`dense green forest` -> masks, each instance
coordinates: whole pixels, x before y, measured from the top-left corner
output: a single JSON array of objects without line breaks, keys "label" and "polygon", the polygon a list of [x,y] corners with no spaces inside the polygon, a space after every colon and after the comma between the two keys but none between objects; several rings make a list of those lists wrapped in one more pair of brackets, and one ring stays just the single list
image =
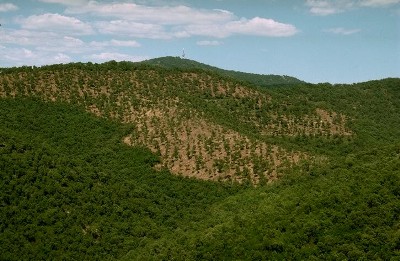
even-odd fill
[{"label": "dense green forest", "polygon": [[129,147],[120,141],[129,127],[120,125],[94,117],[83,111],[74,109],[64,104],[43,103],[37,100],[23,99],[1,99],[0,103],[1,111],[0,145],[1,153],[0,168],[2,173],[1,178],[0,244],[2,249],[0,256],[1,260],[48,259],[105,259],[121,257],[129,250],[139,248],[177,229],[206,218],[210,214],[207,207],[236,192],[235,186],[187,179],[175,176],[165,171],[156,172],[150,167],[159,160],[146,149]]},{"label": "dense green forest", "polygon": [[200,68],[166,68],[142,63],[110,62],[103,64],[74,64],[2,69],[0,76],[0,260],[76,259],[169,260],[302,260],[308,259],[349,260],[397,260],[400,255],[400,79],[387,79],[349,85],[312,84],[302,83],[286,86],[265,87]]}]

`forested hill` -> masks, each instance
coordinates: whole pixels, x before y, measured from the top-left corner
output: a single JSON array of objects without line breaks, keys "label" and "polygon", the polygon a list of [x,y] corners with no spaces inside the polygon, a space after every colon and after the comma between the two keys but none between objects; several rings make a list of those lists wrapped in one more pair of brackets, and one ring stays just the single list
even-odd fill
[{"label": "forested hill", "polygon": [[386,79],[349,85],[313,84],[298,84],[265,88],[207,70],[170,68],[148,64],[111,61],[103,64],[83,63],[37,67],[3,68],[0,77],[0,260],[115,260],[398,260],[400,255],[400,79]]},{"label": "forested hill", "polygon": [[0,75],[0,93],[2,97],[38,97],[46,101],[71,103],[96,115],[125,123],[133,124],[133,130],[123,138],[125,144],[145,146],[162,158],[158,168],[166,168],[175,174],[205,179],[257,183],[272,181],[305,162],[312,165],[341,155],[341,150],[349,153],[367,149],[375,143],[396,141],[396,137],[400,137],[399,92],[399,79],[388,79],[352,85],[304,84],[275,88],[262,88],[208,71],[195,68],[182,70],[165,68],[147,64],[111,61],[103,64],[82,63],[46,66],[39,68],[24,67],[4,69]]},{"label": "forested hill", "polygon": [[189,69],[199,69],[217,73],[224,76],[230,77],[234,79],[251,83],[258,86],[265,87],[277,85],[290,85],[294,84],[305,83],[304,82],[296,78],[290,76],[282,75],[264,75],[249,73],[242,72],[230,70],[226,70],[215,67],[188,59],[184,59],[177,57],[167,56],[169,57],[164,57],[147,60],[141,63],[160,66],[166,68]]}]

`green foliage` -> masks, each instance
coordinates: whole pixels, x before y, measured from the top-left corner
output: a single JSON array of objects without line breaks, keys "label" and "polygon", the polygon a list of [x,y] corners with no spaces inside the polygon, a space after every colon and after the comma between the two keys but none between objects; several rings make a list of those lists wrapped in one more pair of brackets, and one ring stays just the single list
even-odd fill
[{"label": "green foliage", "polygon": [[0,167],[1,171],[0,190],[0,244],[2,249],[0,259],[4,260],[39,259],[101,259],[118,258],[129,250],[137,248],[174,231],[178,227],[184,227],[194,221],[206,218],[209,205],[233,193],[236,189],[225,185],[180,178],[165,172],[156,172],[150,167],[158,160],[144,148],[130,148],[120,142],[127,127],[95,118],[82,111],[72,109],[66,105],[19,99],[15,100],[3,99],[0,102]]},{"label": "green foliage", "polygon": [[290,76],[272,75],[264,75],[249,73],[240,72],[238,71],[226,70],[211,66],[202,63],[187,59],[182,59],[178,57],[173,57],[166,57],[151,59],[140,63],[143,64],[154,65],[169,69],[192,70],[196,69],[210,72],[214,73],[237,80],[255,85],[256,86],[266,87],[275,86],[289,85],[302,83],[302,81],[296,78]]},{"label": "green foliage", "polygon": [[286,177],[282,182],[241,192],[211,206],[211,216],[191,231],[176,233],[171,237],[161,238],[137,252],[131,252],[124,260],[145,258],[153,255],[163,259],[185,257],[182,259],[229,260],[285,260],[289,259],[302,260],[336,259],[365,260],[387,260],[400,258],[400,235],[397,231],[400,227],[399,217],[400,213],[399,174],[400,144],[393,146],[389,146],[379,151],[374,159],[370,158],[370,152],[357,155],[355,162],[356,167],[345,168],[332,165],[322,169],[311,169],[313,177],[294,174]]},{"label": "green foliage", "polygon": [[[400,79],[387,79],[351,85],[309,84],[261,88],[198,68],[193,69],[163,68],[151,65],[112,61],[104,64],[75,64],[1,69],[0,92],[8,98],[0,99],[0,260],[80,259],[167,260],[321,260],[395,260],[400,258]],[[130,103],[134,109],[147,108],[164,100],[171,103],[171,97],[179,101],[179,109],[191,116],[190,111],[196,111],[206,119],[254,140],[281,146],[288,151],[295,150],[307,153],[310,157],[285,170],[284,176],[269,185],[263,176],[258,187],[201,181],[171,175],[167,170],[157,171],[152,167],[160,160],[145,148],[125,146],[121,141],[128,135],[137,136],[135,125],[120,124],[124,112],[121,104]],[[318,120],[317,109],[337,113],[329,116],[335,124],[341,123],[340,115],[346,115],[345,127],[352,135],[329,132],[329,126],[319,125],[319,132],[306,133],[308,121]],[[261,158],[254,157],[254,168],[260,176],[270,166]],[[217,172],[223,172],[230,167],[228,162],[217,159],[212,167]],[[199,169],[205,157],[191,153],[197,143],[187,149],[188,157],[195,157]],[[83,111],[94,104],[102,117],[94,117]],[[205,141],[207,153],[219,145],[211,138]],[[283,126],[271,134],[263,133],[267,126]],[[172,146],[168,148],[176,158],[180,149]],[[245,179],[249,176],[249,168],[243,167],[241,173]],[[248,92],[241,96],[234,93],[240,87]],[[216,92],[219,86],[225,87],[226,94]],[[241,158],[240,149],[231,156]],[[57,91],[44,93],[56,85]],[[227,140],[222,146],[229,148]],[[196,77],[187,77],[192,72]]]}]

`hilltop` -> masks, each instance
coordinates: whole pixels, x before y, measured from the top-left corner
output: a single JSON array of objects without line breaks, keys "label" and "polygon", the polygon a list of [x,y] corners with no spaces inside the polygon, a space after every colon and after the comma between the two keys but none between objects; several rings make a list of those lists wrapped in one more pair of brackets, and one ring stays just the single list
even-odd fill
[{"label": "hilltop", "polygon": [[294,77],[283,75],[263,75],[222,69],[192,60],[188,59],[183,59],[179,57],[174,57],[170,56],[168,57],[164,57],[152,59],[140,62],[144,64],[155,65],[160,66],[164,68],[177,69],[187,69],[185,70],[195,69],[206,70],[204,71],[212,72],[241,81],[247,82],[255,85],[265,87],[277,85],[289,85],[303,83],[305,82]]},{"label": "hilltop", "polygon": [[241,259],[385,259],[398,258],[400,254],[399,216],[400,210],[400,79],[386,79],[348,85],[314,84],[304,83],[264,86],[226,75],[217,70],[184,65],[188,60],[176,59],[177,66],[112,61],[103,64],[83,63],[37,67],[5,68],[0,75],[0,166],[2,173],[0,183],[0,259],[12,260],[31,259],[112,259],[135,260],[167,259],[206,260]]}]

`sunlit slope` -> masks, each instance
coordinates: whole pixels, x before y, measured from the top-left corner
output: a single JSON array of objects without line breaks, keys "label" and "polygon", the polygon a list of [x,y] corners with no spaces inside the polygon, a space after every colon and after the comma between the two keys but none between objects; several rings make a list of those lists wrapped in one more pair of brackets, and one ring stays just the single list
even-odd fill
[{"label": "sunlit slope", "polygon": [[143,145],[162,157],[158,168],[166,167],[173,173],[202,179],[246,181],[254,183],[273,181],[297,164],[323,164],[343,151],[351,152],[366,143],[379,141],[378,136],[384,141],[391,140],[400,129],[395,126],[399,123],[397,78],[349,86],[314,85],[308,84],[267,89],[254,87],[210,71],[196,69],[176,70],[138,64],[110,62],[102,65],[88,64],[73,64],[33,68],[7,69],[0,76],[0,91],[2,96],[12,97],[21,96],[31,96],[54,102],[61,101],[78,105],[98,116],[109,118],[124,123],[131,123],[134,127],[123,139],[128,145]]},{"label": "sunlit slope", "polygon": [[2,74],[2,96],[32,96],[51,101],[65,101],[80,105],[96,115],[111,118],[124,123],[133,123],[135,127],[131,134],[127,135],[123,140],[129,145],[143,145],[160,154],[162,159],[161,167],[166,167],[174,173],[205,179],[231,179],[239,181],[246,180],[256,183],[262,179],[266,181],[277,178],[283,170],[307,157],[306,153],[291,151],[246,135],[213,119],[214,112],[207,107],[217,99],[235,102],[245,100],[267,105],[271,97],[256,90],[205,72],[192,72],[166,71],[162,69],[142,67],[123,69],[117,64],[110,63],[102,66],[74,65]]}]

